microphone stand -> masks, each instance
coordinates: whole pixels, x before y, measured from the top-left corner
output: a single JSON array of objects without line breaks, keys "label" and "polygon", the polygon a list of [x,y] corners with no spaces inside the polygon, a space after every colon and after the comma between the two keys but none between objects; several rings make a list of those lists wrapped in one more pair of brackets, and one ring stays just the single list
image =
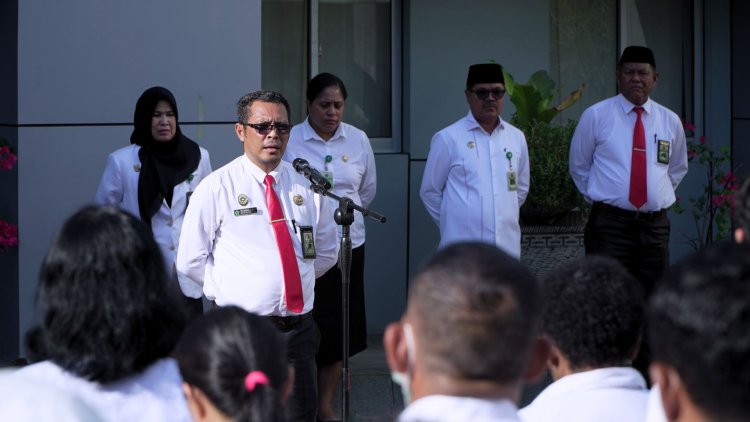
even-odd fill
[{"label": "microphone stand", "polygon": [[311,190],[319,194],[332,198],[338,202],[339,206],[334,213],[334,221],[343,228],[340,243],[339,264],[342,275],[342,321],[343,345],[342,350],[343,354],[342,363],[342,401],[341,410],[343,422],[349,422],[349,403],[350,385],[349,362],[349,294],[352,247],[350,235],[350,226],[354,221],[354,210],[361,212],[363,216],[369,217],[381,223],[386,223],[386,218],[378,213],[364,208],[356,204],[349,197],[340,197],[327,190],[324,186],[311,182]]}]

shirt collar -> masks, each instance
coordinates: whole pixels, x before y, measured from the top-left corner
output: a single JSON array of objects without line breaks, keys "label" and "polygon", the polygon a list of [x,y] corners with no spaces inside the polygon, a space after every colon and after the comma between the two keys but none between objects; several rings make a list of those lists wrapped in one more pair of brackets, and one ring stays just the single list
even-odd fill
[{"label": "shirt collar", "polygon": [[[302,133],[304,141],[312,141],[316,140],[321,142],[325,142],[310,125],[309,116],[305,118],[302,124]],[[332,137],[327,142],[334,141],[340,139],[346,139],[347,135],[347,130],[345,126],[342,121],[339,125]]]},{"label": "shirt collar", "polygon": [[[476,120],[471,111],[469,111],[466,117],[466,129],[469,131],[476,129],[484,130],[480,124]],[[504,124],[502,118],[498,115],[498,126],[494,129],[504,129]]]},{"label": "shirt collar", "polygon": [[[623,112],[627,114],[631,112],[636,105],[632,103],[620,93],[617,97],[619,104],[623,111]],[[651,114],[653,106],[653,102],[649,97],[645,103],[642,106],[647,114]]]},{"label": "shirt collar", "polygon": [[[243,166],[250,175],[260,184],[264,184],[266,173],[251,161],[247,156],[243,154],[243,158],[242,162]],[[286,168],[284,165],[285,162],[282,160],[277,167],[268,174],[274,177],[277,184],[282,176],[283,177]]]}]

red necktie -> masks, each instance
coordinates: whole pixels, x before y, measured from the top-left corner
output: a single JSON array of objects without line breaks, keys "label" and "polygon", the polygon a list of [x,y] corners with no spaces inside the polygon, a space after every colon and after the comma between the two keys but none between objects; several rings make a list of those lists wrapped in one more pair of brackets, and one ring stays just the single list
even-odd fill
[{"label": "red necktie", "polygon": [[641,118],[644,109],[641,107],[634,107],[633,110],[637,113],[637,117],[634,129],[633,140],[630,181],[629,200],[637,209],[647,202],[647,183],[646,160],[645,130]]},{"label": "red necktie", "polygon": [[274,232],[281,260],[284,278],[286,302],[286,306],[290,311],[298,313],[302,311],[303,307],[303,299],[301,281],[295,252],[280,202],[273,188],[275,180],[272,175],[267,175],[264,182],[266,186],[266,200],[271,222]]}]

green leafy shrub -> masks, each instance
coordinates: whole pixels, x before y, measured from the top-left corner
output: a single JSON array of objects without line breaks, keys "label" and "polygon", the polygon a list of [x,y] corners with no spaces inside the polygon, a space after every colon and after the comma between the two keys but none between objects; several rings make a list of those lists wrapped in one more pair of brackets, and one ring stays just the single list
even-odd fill
[{"label": "green leafy shrub", "polygon": [[555,83],[544,70],[536,71],[526,84],[518,84],[510,74],[504,70],[506,94],[517,109],[510,120],[512,124],[524,132],[529,150],[530,179],[530,190],[524,205],[521,209],[521,219],[524,224],[554,224],[562,217],[574,210],[585,208],[586,204],[569,176],[568,165],[570,143],[577,121],[570,120],[565,124],[556,124],[551,122],[559,113],[579,100],[585,88],[584,84],[570,94],[557,106],[552,105],[555,95]]}]

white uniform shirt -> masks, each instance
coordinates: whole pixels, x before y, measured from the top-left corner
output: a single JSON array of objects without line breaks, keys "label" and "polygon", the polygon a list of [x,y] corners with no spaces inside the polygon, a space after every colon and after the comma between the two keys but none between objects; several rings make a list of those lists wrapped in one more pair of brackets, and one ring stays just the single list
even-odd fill
[{"label": "white uniform shirt", "polygon": [[[138,156],[139,145],[131,145],[112,152],[108,157],[105,169],[95,196],[95,203],[102,205],[112,205],[129,212],[140,219],[140,214],[138,202],[138,184],[140,173],[140,160]],[[197,169],[192,173],[192,177],[175,186],[173,192],[172,207],[168,206],[165,199],[161,207],[151,219],[151,224],[154,237],[162,252],[169,275],[173,276],[175,256],[184,216],[188,203],[188,197],[198,185],[200,181],[212,171],[208,153],[205,149],[200,148],[201,158]]]},{"label": "white uniform shirt", "polygon": [[[292,315],[285,305],[284,279],[276,240],[270,221],[266,203],[264,181],[266,174],[246,157],[242,155],[211,174],[200,183],[191,198],[191,204],[186,213],[176,261],[178,276],[183,292],[192,297],[198,297],[202,291],[209,300],[214,300],[219,306],[236,305],[260,315]],[[281,203],[296,254],[301,277],[304,305],[302,313],[310,312],[313,306],[315,278],[323,274],[337,262],[338,242],[331,203],[309,189],[309,182],[286,162],[282,161],[276,169],[270,173],[276,180],[275,190]],[[303,259],[301,236],[303,226],[312,227],[317,258]]]},{"label": "white uniform shirt", "polygon": [[436,422],[443,421],[447,422],[470,421],[474,422],[519,421],[516,405],[509,400],[502,399],[498,400],[481,399],[477,398],[440,395],[431,395],[419,399],[407,406],[398,418],[398,422]]},{"label": "white uniform shirt", "polygon": [[[500,119],[497,127],[488,135],[469,111],[467,116],[448,127],[436,133],[432,139],[420,191],[420,195],[427,210],[440,229],[441,238],[440,247],[459,241],[481,241],[494,244],[513,256],[520,257],[520,240],[519,209],[527,196],[530,181],[527,144],[524,135],[519,129]],[[516,173],[516,191],[509,190],[508,173],[511,169]]]},{"label": "white uniform shirt", "polygon": [[[584,111],[578,124],[571,142],[569,164],[570,175],[579,190],[588,202],[599,201],[627,210],[636,210],[629,200],[630,174],[634,126],[637,116],[633,104],[620,94],[595,104]],[[680,118],[672,111],[649,99],[643,106],[642,122],[645,128],[647,180],[647,202],[641,207],[640,211],[656,211],[667,208],[675,202],[675,190],[688,170],[686,139]],[[669,164],[664,164],[657,162],[659,140],[667,141],[669,145]]]},{"label": "white uniform shirt", "polygon": [[[369,139],[365,133],[355,127],[345,123],[341,123],[335,133],[328,141],[324,141],[310,125],[307,118],[303,123],[296,125],[292,128],[284,159],[291,163],[296,158],[306,159],[312,167],[321,172],[327,171],[333,173],[333,187],[329,190],[339,197],[348,197],[356,204],[368,208],[375,196],[377,183],[375,161]],[[360,247],[365,241],[365,229],[364,218],[360,212],[354,210],[354,221],[350,227],[350,235],[353,247]],[[331,198],[326,197],[325,201],[331,201],[334,209],[338,208],[339,203]],[[328,163],[324,162],[326,156],[332,156],[332,161]],[[337,225],[339,237],[341,236],[341,226]]]},{"label": "white uniform shirt", "polygon": [[44,383],[50,386],[70,392],[80,399],[106,421],[118,422],[133,421],[159,422],[168,421],[183,421],[188,422],[192,420],[181,388],[182,380],[176,362],[167,358],[155,362],[140,373],[115,382],[104,385],[86,380],[66,371],[51,361],[45,361],[24,367],[15,372],[12,376]]},{"label": "white uniform shirt", "polygon": [[609,367],[566,375],[548,386],[527,406],[518,412],[524,422],[568,421],[573,422],[621,422],[644,421],[649,394],[644,380],[638,371],[630,367]]},{"label": "white uniform shirt", "polygon": [[666,416],[658,385],[654,384],[651,388],[649,392],[648,404],[646,413],[645,422],[667,422]]}]

